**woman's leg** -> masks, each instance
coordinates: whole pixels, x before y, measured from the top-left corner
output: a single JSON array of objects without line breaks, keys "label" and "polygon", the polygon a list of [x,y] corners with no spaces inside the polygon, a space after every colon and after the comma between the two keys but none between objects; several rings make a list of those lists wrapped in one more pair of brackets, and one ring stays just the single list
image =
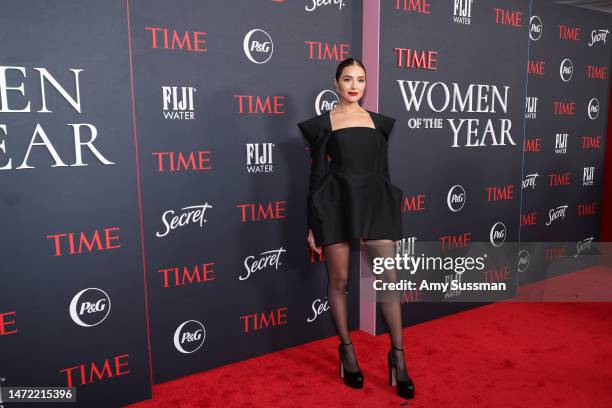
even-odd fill
[{"label": "woman's leg", "polygon": [[[394,360],[398,369],[398,379],[404,380],[405,363],[403,349],[403,333],[400,298],[400,291],[392,290],[387,290],[382,294],[380,304],[382,314],[386,322],[389,332]],[[396,254],[396,245],[394,241],[390,240],[368,240],[364,239],[364,246],[371,262],[377,257],[388,257],[395,258]],[[378,277],[384,282],[389,283],[398,281],[396,268],[384,268],[384,272]]]},{"label": "woman's leg", "polygon": [[[340,242],[323,246],[323,252],[326,259],[328,275],[328,299],[331,311],[338,333],[341,342],[345,344],[351,343],[348,328],[346,287],[348,283],[350,246],[348,241]],[[342,346],[342,359],[346,370],[350,372],[356,372],[359,368],[353,346]]]}]

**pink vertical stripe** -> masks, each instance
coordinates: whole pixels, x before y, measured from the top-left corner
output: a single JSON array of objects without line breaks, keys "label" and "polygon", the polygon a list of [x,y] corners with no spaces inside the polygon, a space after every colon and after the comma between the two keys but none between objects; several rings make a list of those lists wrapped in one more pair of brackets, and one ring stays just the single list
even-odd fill
[{"label": "pink vertical stripe", "polygon": [[[371,111],[378,112],[379,86],[379,53],[380,47],[379,43],[380,31],[380,0],[364,0],[363,3],[362,59],[367,71],[366,89],[363,100],[362,106]],[[374,278],[369,270],[369,266],[364,263],[363,256],[367,261],[367,255],[363,254],[362,244],[360,240],[360,320],[359,325],[360,329],[373,335],[376,335],[376,302],[368,301],[363,300],[372,297],[364,294],[368,291],[372,291],[372,285]]]}]

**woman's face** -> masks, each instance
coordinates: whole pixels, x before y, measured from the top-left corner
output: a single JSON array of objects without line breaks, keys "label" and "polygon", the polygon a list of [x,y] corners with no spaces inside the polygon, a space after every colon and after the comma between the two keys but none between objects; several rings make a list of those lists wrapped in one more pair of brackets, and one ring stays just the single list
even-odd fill
[{"label": "woman's face", "polygon": [[342,70],[341,76],[336,81],[335,79],[336,86],[340,99],[344,99],[348,102],[358,102],[363,96],[366,84],[365,71],[358,65],[350,65]]}]

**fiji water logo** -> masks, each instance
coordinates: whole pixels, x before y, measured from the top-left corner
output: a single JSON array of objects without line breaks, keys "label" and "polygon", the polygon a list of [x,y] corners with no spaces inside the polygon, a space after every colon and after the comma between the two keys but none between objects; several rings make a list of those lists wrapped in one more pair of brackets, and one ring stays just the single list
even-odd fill
[{"label": "fiji water logo", "polygon": [[408,256],[412,257],[415,253],[415,243],[417,239],[416,235],[411,237],[403,238],[401,240],[397,241],[395,250],[396,254],[403,258],[404,256]]},{"label": "fiji water logo", "polygon": [[162,86],[163,117],[167,120],[194,120],[195,109],[194,108],[194,97],[197,90],[195,87],[187,86]]},{"label": "fiji water logo", "polygon": [[455,23],[469,25],[471,24],[471,13],[473,2],[473,0],[454,0],[453,11],[453,20]]}]

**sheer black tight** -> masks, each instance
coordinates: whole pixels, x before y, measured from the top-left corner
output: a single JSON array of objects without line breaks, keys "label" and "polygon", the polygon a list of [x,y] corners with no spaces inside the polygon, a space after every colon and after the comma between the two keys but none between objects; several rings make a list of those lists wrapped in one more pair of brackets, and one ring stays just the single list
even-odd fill
[{"label": "sheer black tight", "polygon": [[[346,288],[347,290],[348,280],[350,248],[348,240],[323,246],[323,253],[326,259],[328,275],[328,300],[333,318],[341,343],[345,344],[352,343],[348,329]],[[391,345],[398,349],[403,349],[403,337],[401,313],[401,306],[399,302],[399,292],[393,291],[384,294],[384,301],[380,301],[381,311],[390,333]],[[395,243],[390,240],[364,240],[364,246],[371,263],[375,257],[395,257]],[[353,345],[343,346],[342,360],[346,370],[353,372],[359,369],[358,363]],[[392,353],[398,369],[398,376],[401,380],[405,367],[403,351],[392,349]],[[398,274],[394,268],[388,268],[378,277],[386,282],[395,282]]]},{"label": "sheer black tight", "polygon": [[[352,343],[350,337],[348,330],[347,307],[347,302],[346,291],[348,283],[349,261],[349,252],[350,246],[348,241],[345,241],[323,246],[323,253],[326,259],[328,275],[328,300],[335,325],[342,344]],[[342,358],[345,369],[350,372],[356,372],[359,368],[354,349],[354,344],[342,346]]]},{"label": "sheer black tight", "polygon": [[[397,377],[400,380],[406,380],[404,353],[403,348],[403,334],[401,310],[400,297],[401,291],[388,290],[379,295],[378,303],[380,304],[381,312],[388,327],[391,343],[391,349],[392,357],[398,370]],[[368,256],[370,264],[370,269],[373,270],[373,265],[374,259],[378,257],[391,258],[395,258],[396,254],[396,246],[394,241],[388,240],[364,240],[364,248]],[[394,267],[388,268],[385,267],[381,274],[376,276],[385,283],[398,282],[397,272]]]}]

